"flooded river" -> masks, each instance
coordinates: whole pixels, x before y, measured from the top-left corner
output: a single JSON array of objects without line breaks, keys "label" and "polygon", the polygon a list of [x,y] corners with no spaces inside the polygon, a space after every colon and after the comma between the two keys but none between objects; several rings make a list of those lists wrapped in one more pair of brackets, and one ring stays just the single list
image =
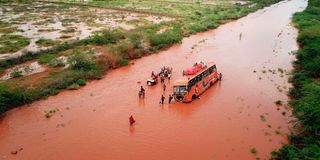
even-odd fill
[{"label": "flooded river", "polygon": [[[217,29],[198,34],[184,39],[182,43],[174,46],[165,51],[134,61],[134,64],[111,71],[101,80],[92,82],[77,91],[64,91],[56,96],[52,96],[45,100],[38,101],[26,106],[11,110],[0,122],[0,159],[38,160],[43,159],[80,159],[139,160],[143,159],[154,160],[166,159],[171,160],[182,159],[186,160],[237,159],[254,159],[258,156],[262,159],[267,159],[272,150],[280,148],[282,144],[287,142],[285,134],[289,132],[289,126],[288,122],[291,118],[286,106],[276,106],[275,101],[281,100],[285,103],[287,99],[286,92],[290,86],[287,82],[288,73],[292,68],[291,62],[295,58],[290,52],[297,49],[296,39],[297,31],[289,24],[292,13],[303,10],[308,2],[301,0],[291,0],[282,2],[249,15],[236,21],[221,26]],[[174,70],[171,81],[166,83],[171,86],[174,80],[181,78],[183,69],[191,66],[194,62],[200,60],[216,63],[218,68],[223,74],[223,80],[217,83],[207,91],[198,99],[191,103],[158,104],[163,91],[161,86],[147,87],[145,83],[152,71],[157,71],[163,66],[172,66]],[[146,97],[144,100],[138,98],[139,82],[146,87]],[[44,112],[51,109],[59,109],[51,118],[45,118]],[[129,127],[128,118],[132,114],[137,122],[133,127]],[[256,148],[257,155],[250,153],[250,148]],[[163,94],[167,96],[172,91],[171,87]],[[15,150],[18,154],[11,154]]]}]

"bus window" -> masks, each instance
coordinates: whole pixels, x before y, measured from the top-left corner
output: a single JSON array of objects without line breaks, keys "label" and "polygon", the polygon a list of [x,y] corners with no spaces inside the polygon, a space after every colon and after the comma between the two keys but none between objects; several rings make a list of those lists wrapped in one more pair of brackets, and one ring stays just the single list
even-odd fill
[{"label": "bus window", "polygon": [[208,72],[210,71],[207,70],[205,71],[203,76],[206,77],[208,76]]},{"label": "bus window", "polygon": [[185,94],[187,91],[187,87],[185,86],[176,86],[173,88],[174,92],[174,93],[179,94]]},{"label": "bus window", "polygon": [[210,67],[209,70],[209,74],[213,73],[213,67]]},{"label": "bus window", "polygon": [[199,75],[195,78],[197,78],[197,82],[201,81],[201,75]]}]

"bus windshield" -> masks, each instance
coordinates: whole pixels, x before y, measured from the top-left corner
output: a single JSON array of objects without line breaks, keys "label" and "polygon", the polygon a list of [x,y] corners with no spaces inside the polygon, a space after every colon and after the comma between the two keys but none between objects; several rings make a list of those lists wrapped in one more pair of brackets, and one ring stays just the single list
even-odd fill
[{"label": "bus windshield", "polygon": [[185,86],[176,86],[173,88],[174,92],[174,93],[179,94],[185,94],[187,91],[187,87]]}]

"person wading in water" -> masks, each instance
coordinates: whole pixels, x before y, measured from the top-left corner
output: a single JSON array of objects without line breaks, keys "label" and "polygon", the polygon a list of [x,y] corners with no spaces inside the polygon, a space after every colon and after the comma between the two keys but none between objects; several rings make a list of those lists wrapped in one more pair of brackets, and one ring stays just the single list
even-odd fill
[{"label": "person wading in water", "polygon": [[129,117],[129,121],[131,127],[135,122],[136,122],[132,115]]},{"label": "person wading in water", "polygon": [[162,95],[160,102],[162,104],[164,104],[165,97]]},{"label": "person wading in water", "polygon": [[145,96],[145,90],[142,85],[140,91],[141,92],[143,99]]},{"label": "person wading in water", "polygon": [[169,101],[169,104],[171,104],[172,99],[173,101],[173,97],[170,93],[169,95],[169,99],[168,97]]}]

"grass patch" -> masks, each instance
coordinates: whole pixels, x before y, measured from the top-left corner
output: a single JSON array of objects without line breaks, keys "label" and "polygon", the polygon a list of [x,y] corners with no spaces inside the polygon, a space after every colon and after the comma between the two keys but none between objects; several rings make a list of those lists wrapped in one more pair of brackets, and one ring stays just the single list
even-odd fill
[{"label": "grass patch", "polygon": [[0,54],[8,53],[13,52],[19,51],[20,50],[26,46],[29,45],[30,42],[28,38],[19,35],[15,35],[5,34],[0,36]]},{"label": "grass patch", "polygon": [[39,63],[42,64],[46,64],[50,62],[51,61],[56,58],[56,56],[52,54],[43,54],[39,56]]},{"label": "grass patch", "polygon": [[38,40],[37,39],[36,44],[40,46],[47,47],[53,46],[59,44],[59,41],[57,41],[49,39],[42,39],[42,38]]}]

